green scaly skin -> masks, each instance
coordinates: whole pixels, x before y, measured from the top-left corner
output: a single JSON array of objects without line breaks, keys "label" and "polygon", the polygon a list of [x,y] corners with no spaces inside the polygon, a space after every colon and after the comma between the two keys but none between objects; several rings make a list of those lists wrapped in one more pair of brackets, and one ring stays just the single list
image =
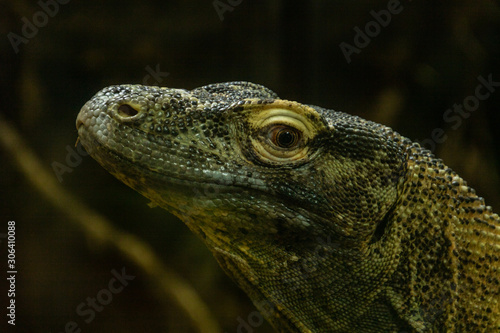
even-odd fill
[{"label": "green scaly skin", "polygon": [[228,82],[188,90],[132,85],[111,86],[100,91],[82,109],[77,120],[78,133],[83,146],[104,168],[126,184],[177,216],[204,241],[222,267],[249,296],[268,321],[280,332],[494,332],[500,330],[499,286],[500,220],[463,180],[428,151],[387,127],[343,113],[280,99],[266,87],[246,82]]}]

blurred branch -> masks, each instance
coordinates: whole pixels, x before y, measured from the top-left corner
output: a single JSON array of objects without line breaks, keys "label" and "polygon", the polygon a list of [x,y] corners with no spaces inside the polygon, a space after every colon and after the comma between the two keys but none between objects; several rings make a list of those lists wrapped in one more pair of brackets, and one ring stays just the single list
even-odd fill
[{"label": "blurred branch", "polygon": [[115,228],[109,221],[85,205],[58,184],[54,176],[43,167],[40,161],[24,142],[22,138],[11,124],[0,113],[0,144],[13,158],[20,170],[34,187],[55,206],[87,233],[91,239],[113,246],[144,271],[153,281],[159,285],[165,296],[171,299],[184,310],[200,332],[205,333],[221,332],[221,330],[208,308],[195,291],[187,282],[166,267],[149,246],[137,237]]}]

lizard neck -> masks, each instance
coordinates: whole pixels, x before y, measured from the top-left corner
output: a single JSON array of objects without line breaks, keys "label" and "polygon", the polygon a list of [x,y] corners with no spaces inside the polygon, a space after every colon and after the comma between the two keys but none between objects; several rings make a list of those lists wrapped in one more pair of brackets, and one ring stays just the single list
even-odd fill
[{"label": "lizard neck", "polygon": [[[379,332],[402,331],[410,328],[406,322],[394,316],[394,311],[391,303],[387,301],[384,290],[380,285],[380,281],[388,281],[397,267],[397,261],[385,260],[398,250],[392,241],[388,241],[386,245],[382,243],[346,246],[345,242],[326,234],[318,234],[308,230],[291,233],[289,227],[269,234],[259,233],[259,237],[253,237],[241,230],[231,230],[232,225],[246,225],[251,229],[259,228],[260,225],[281,224],[271,218],[258,213],[254,219],[240,223],[246,217],[227,209],[213,214],[217,222],[208,222],[205,214],[202,221],[194,217],[192,221],[185,221],[195,233],[201,236],[224,270],[249,296],[256,306],[278,331],[295,332],[343,332],[353,327],[358,327],[357,332]],[[214,225],[225,226],[225,233],[213,229]],[[278,208],[276,212],[277,216],[288,213]],[[296,216],[295,220],[301,220],[300,216]]]},{"label": "lizard neck", "polygon": [[[483,328],[470,310],[473,303],[480,313],[498,313],[499,275],[500,268],[498,256],[485,254],[498,253],[498,248],[494,249],[500,237],[500,220],[483,201],[456,173],[426,151],[413,145],[408,152],[406,180],[402,189],[401,198],[395,209],[391,233],[398,239],[401,247],[401,254],[399,264],[387,291],[391,303],[396,304],[401,316],[414,327],[425,331],[444,326],[450,331],[474,331]],[[499,318],[492,314],[491,319],[493,325],[487,328],[498,327]],[[468,319],[458,321],[461,316]]]}]

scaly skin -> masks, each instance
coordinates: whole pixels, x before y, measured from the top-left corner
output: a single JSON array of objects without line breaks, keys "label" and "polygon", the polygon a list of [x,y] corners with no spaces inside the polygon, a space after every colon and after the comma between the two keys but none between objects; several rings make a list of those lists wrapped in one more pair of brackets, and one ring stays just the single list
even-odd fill
[{"label": "scaly skin", "polygon": [[500,332],[500,262],[500,220],[462,179],[429,152],[385,126],[339,112],[280,99],[267,88],[247,82],[231,82],[187,90],[131,85],[114,86],[103,89],[82,108],[77,120],[78,133],[83,146],[105,168],[117,178],[183,220],[193,232],[200,236],[224,269],[248,295],[276,330],[286,332]]}]

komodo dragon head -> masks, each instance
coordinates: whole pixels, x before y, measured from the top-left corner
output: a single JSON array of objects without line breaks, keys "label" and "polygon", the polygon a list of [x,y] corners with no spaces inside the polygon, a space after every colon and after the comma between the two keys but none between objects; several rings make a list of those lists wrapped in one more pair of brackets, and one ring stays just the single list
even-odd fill
[{"label": "komodo dragon head", "polygon": [[[463,180],[429,153],[387,127],[346,114],[282,99],[265,87],[247,82],[228,82],[188,90],[132,85],[111,86],[100,91],[82,109],[77,120],[78,133],[84,147],[105,168],[117,178],[178,217],[205,242],[223,268],[250,297],[261,312],[278,331],[293,332],[422,332],[434,329],[445,329],[498,327],[498,303],[488,306],[497,317],[472,320],[465,326],[462,319],[484,314],[470,309],[462,301],[464,292],[468,300],[480,297],[471,291],[476,279],[458,259],[466,249],[456,229],[459,207],[453,199],[471,207],[485,207]],[[497,253],[489,248],[490,262],[498,255],[498,215],[489,215],[495,223],[485,220],[484,230],[495,233]],[[488,299],[478,308],[486,314],[487,303],[498,299],[499,288],[497,284]],[[455,194],[449,191],[454,181]],[[462,279],[475,279],[470,284]],[[498,283],[498,268],[494,277]]]}]

